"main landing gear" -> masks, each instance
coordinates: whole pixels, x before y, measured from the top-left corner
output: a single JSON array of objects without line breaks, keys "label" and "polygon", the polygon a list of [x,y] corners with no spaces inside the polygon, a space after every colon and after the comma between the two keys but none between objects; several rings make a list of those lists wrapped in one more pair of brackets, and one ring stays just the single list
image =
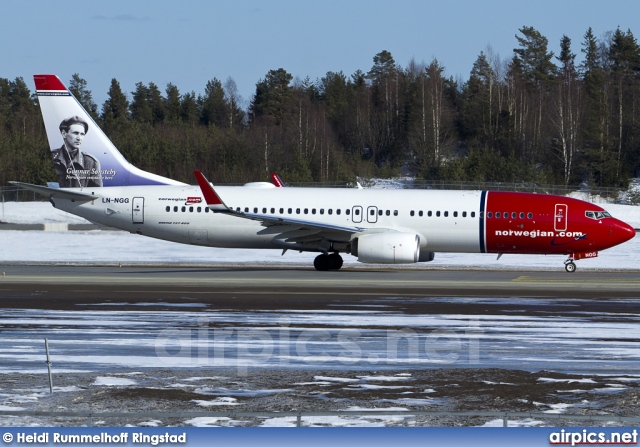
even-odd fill
[{"label": "main landing gear", "polygon": [[342,257],[337,253],[328,254],[324,253],[316,257],[314,261],[314,265],[315,269],[319,271],[338,270],[342,267],[343,263]]}]

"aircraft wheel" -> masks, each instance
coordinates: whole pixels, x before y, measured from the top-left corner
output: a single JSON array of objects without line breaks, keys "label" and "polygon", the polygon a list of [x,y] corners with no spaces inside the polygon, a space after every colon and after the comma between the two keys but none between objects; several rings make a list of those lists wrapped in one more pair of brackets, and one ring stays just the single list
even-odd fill
[{"label": "aircraft wheel", "polygon": [[573,262],[569,262],[565,264],[565,270],[570,273],[575,272],[576,268],[576,264]]},{"label": "aircraft wheel", "polygon": [[330,256],[326,254],[322,254],[317,256],[314,260],[314,266],[316,270],[321,271],[327,271],[331,268],[330,264],[331,264],[330,260]]},{"label": "aircraft wheel", "polygon": [[330,269],[334,270],[338,270],[342,267],[343,263],[343,260],[339,253],[334,253],[328,256],[329,259]]}]

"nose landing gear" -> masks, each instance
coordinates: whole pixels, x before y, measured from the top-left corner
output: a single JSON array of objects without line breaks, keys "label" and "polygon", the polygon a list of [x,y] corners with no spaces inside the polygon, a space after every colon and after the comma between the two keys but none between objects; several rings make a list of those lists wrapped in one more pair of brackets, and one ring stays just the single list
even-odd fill
[{"label": "nose landing gear", "polygon": [[571,258],[565,261],[565,270],[570,273],[571,273],[575,272],[576,268],[576,264],[574,262]]},{"label": "nose landing gear", "polygon": [[314,265],[315,269],[319,271],[338,270],[342,267],[343,263],[342,257],[337,253],[330,254],[322,254],[316,257],[314,261]]},{"label": "nose landing gear", "polygon": [[590,252],[586,252],[570,253],[568,259],[564,262],[565,266],[565,270],[570,273],[575,272],[576,266],[574,261],[578,260],[598,257],[598,251],[592,251]]}]

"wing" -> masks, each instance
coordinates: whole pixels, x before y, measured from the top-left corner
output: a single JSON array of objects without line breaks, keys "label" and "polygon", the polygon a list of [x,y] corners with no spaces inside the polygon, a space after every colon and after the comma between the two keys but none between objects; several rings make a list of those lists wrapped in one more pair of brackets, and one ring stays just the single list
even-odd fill
[{"label": "wing", "polygon": [[251,213],[234,210],[227,206],[201,172],[196,170],[194,173],[204,197],[208,207],[214,212],[223,213],[246,219],[258,221],[265,227],[256,234],[262,235],[273,234],[275,240],[280,240],[286,243],[296,243],[300,244],[324,241],[335,242],[348,242],[356,235],[366,230],[364,228],[353,226],[341,226],[300,219],[294,219],[282,216],[277,216],[255,213]]}]

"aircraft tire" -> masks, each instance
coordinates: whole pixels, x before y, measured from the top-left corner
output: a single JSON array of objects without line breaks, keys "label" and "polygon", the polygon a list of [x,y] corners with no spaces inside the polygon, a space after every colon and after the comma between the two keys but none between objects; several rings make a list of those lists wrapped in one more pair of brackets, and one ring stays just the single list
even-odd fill
[{"label": "aircraft tire", "polygon": [[326,254],[322,254],[317,256],[314,260],[314,266],[317,271],[326,271],[330,270],[331,266],[330,268],[331,263],[329,257],[330,256]]},{"label": "aircraft tire", "polygon": [[573,262],[569,262],[565,264],[565,270],[570,273],[571,273],[575,272],[576,268],[576,264]]},{"label": "aircraft tire", "polygon": [[334,253],[330,255],[328,255],[330,267],[331,270],[338,270],[342,267],[343,263],[343,260],[339,253]]}]

